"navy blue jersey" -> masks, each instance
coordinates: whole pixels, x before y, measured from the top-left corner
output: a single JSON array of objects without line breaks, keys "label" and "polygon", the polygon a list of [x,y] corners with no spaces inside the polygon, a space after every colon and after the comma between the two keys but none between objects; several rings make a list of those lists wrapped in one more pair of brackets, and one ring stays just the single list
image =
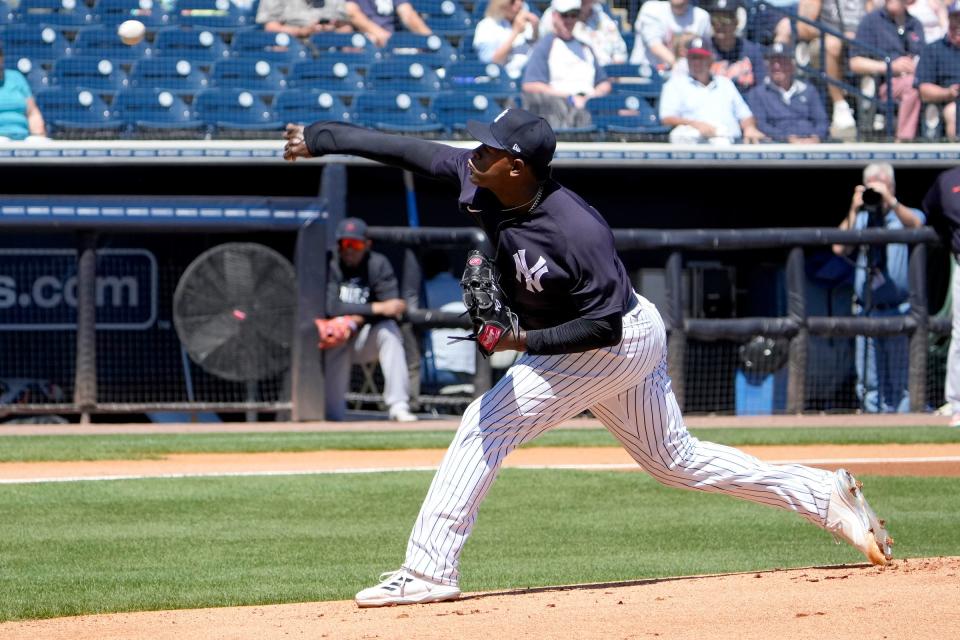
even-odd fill
[{"label": "navy blue jersey", "polygon": [[545,182],[542,199],[534,210],[514,217],[502,212],[502,203],[489,191],[470,183],[467,162],[472,151],[447,147],[434,154],[432,172],[437,177],[458,178],[460,185],[459,209],[475,219],[488,236],[495,249],[494,259],[500,274],[500,283],[524,329],[541,329],[553,327],[578,318],[599,319],[614,313],[623,314],[634,305],[633,289],[615,249],[612,231],[599,213],[575,194],[552,180]]}]

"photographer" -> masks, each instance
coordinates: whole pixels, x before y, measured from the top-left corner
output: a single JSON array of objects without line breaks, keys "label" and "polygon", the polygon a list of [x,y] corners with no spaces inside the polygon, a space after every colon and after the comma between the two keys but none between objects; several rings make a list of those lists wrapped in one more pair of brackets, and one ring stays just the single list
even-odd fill
[{"label": "photographer", "polygon": [[[863,317],[886,317],[906,314],[909,310],[908,260],[909,248],[904,244],[881,245],[833,245],[833,252],[840,256],[847,256],[856,249],[854,284],[853,314]],[[908,379],[908,338],[904,335],[865,338],[857,335],[856,346],[857,394],[864,412],[906,412],[909,408]],[[838,227],[842,230],[872,227],[890,229],[916,228],[925,224],[925,215],[921,210],[905,206],[896,199],[893,167],[886,163],[873,163],[864,168],[862,184],[855,187],[848,214]]]}]

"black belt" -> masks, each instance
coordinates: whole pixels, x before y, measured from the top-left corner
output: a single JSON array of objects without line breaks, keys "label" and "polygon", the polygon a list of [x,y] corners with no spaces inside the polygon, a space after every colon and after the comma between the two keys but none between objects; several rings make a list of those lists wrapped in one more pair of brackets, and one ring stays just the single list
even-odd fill
[{"label": "black belt", "polygon": [[[899,303],[884,303],[874,304],[869,307],[869,310],[884,311],[895,310],[905,303],[901,302]],[[855,299],[856,304],[863,308],[867,308],[863,301],[859,299]]]}]

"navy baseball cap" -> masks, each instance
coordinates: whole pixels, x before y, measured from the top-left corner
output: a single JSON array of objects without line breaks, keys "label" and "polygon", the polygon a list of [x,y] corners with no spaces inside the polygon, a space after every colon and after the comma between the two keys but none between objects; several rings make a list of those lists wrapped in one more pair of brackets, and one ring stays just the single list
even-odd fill
[{"label": "navy baseball cap", "polygon": [[556,148],[556,135],[546,120],[522,109],[508,108],[499,114],[490,124],[470,119],[467,123],[467,131],[478,141],[490,147],[503,150],[528,162],[536,168],[546,169],[552,161]]},{"label": "navy baseball cap", "polygon": [[779,42],[773,42],[764,54],[766,58],[785,58],[794,59],[795,55],[795,49],[793,45]]},{"label": "navy baseball cap", "polygon": [[362,219],[351,217],[342,220],[337,226],[336,235],[336,240],[347,239],[352,239],[367,240],[367,225]]}]

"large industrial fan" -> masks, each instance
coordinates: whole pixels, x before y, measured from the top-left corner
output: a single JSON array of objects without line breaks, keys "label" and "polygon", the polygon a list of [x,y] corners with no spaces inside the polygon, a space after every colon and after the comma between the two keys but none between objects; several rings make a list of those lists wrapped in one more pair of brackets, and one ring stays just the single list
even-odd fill
[{"label": "large industrial fan", "polygon": [[175,290],[173,304],[173,321],[180,340],[189,357],[205,371],[225,380],[250,383],[268,378],[285,370],[289,367],[296,308],[295,270],[286,258],[271,248],[255,243],[227,243],[216,246],[197,257],[184,272]]}]

